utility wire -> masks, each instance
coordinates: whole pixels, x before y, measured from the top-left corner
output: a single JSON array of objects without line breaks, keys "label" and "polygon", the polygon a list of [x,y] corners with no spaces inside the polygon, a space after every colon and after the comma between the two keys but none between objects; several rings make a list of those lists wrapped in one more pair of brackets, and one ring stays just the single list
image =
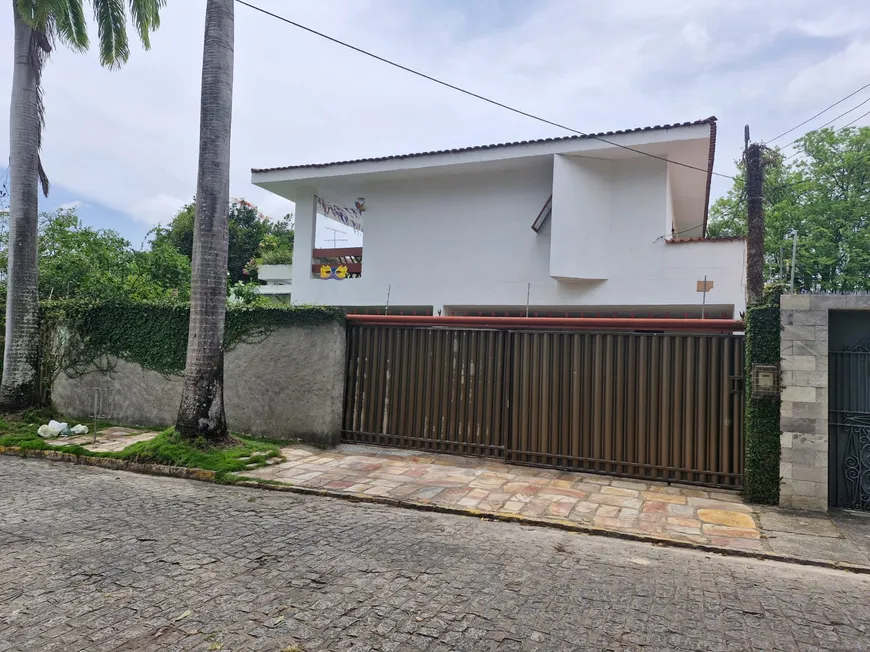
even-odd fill
[{"label": "utility wire", "polygon": [[870,86],[870,82],[845,97],[832,104],[810,118],[773,138],[765,142],[768,144],[771,143],[805,125],[841,103],[857,94]]},{"label": "utility wire", "polygon": [[[870,96],[850,109],[844,112],[820,126],[806,133],[802,136],[794,140],[783,148],[792,146],[809,133],[815,132],[828,126],[835,122],[837,120],[845,116],[853,111],[870,102]],[[860,116],[855,121],[859,119],[864,116]],[[793,154],[789,156],[794,156],[794,152]]]},{"label": "utility wire", "polygon": [[[837,129],[834,133],[838,133],[843,130],[849,127],[861,119],[870,115],[870,110],[861,115]],[[791,154],[782,160],[787,160],[801,153],[801,150],[796,150]],[[869,99],[861,103],[863,104],[870,101],[870,97]],[[852,110],[857,108],[862,105],[860,104],[855,107]],[[843,116],[841,114],[838,118]],[[845,112],[848,113],[852,111],[850,111]],[[824,126],[819,128],[822,128],[826,125],[822,125]],[[812,132],[807,132],[810,133]]]},{"label": "utility wire", "polygon": [[[581,136],[590,138],[630,151],[675,165],[709,174],[711,170],[672,160],[617,143],[599,136],[586,133],[508,105],[439,79],[406,66],[358,47],[272,12],[244,0],[234,0],[239,4],[337,44],[374,59],[442,86],[515,113]],[[733,180],[733,176],[712,171],[713,175]]]},{"label": "utility wire", "polygon": [[670,233],[664,234],[655,239],[652,243],[656,243],[664,239],[671,237],[675,238],[681,235],[690,231],[694,231],[703,227],[700,225],[691,228],[676,232],[676,231]]}]

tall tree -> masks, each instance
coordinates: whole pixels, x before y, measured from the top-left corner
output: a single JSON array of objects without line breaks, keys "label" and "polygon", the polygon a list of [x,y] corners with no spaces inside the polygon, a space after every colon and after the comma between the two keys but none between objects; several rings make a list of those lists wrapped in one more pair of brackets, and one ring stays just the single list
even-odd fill
[{"label": "tall tree", "polygon": [[[75,51],[84,51],[89,44],[82,0],[12,0],[14,23],[13,53],[14,60],[10,115],[10,186],[9,193],[10,227],[3,377],[0,386],[0,410],[10,411],[31,405],[38,400],[37,375],[39,312],[37,246],[38,214],[38,182],[46,195],[50,185],[39,158],[44,112],[41,78],[45,63],[56,38]],[[129,44],[126,31],[128,5],[133,23],[145,48],[150,48],[150,33],[159,26],[159,11],[165,0],[90,0],[98,30],[101,64],[109,68],[121,67],[129,58]]]},{"label": "tall tree", "polygon": [[[807,291],[870,291],[870,127],[837,129],[824,129],[809,133],[797,142],[799,157],[785,158],[778,150],[768,151],[764,177],[766,280],[790,280],[792,249],[790,233],[795,230],[799,236],[795,266],[795,289]],[[708,233],[711,237],[745,235],[747,202],[743,164],[731,190],[711,206]]]},{"label": "tall tree", "polygon": [[234,0],[207,0],[201,92],[201,112],[199,158],[193,242],[190,321],[185,374],[176,427],[181,435],[190,439],[202,438],[212,444],[219,444],[229,437],[225,416],[223,391],[224,371],[224,326],[226,309],[228,242],[228,212],[234,52]]}]

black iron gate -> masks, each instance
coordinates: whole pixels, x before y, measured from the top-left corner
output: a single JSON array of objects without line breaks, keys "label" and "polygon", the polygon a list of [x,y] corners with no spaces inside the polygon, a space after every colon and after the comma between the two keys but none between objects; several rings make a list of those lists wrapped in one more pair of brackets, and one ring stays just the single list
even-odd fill
[{"label": "black iron gate", "polygon": [[830,405],[829,410],[829,500],[831,506],[870,511],[870,315],[855,313],[832,313],[829,364]]}]

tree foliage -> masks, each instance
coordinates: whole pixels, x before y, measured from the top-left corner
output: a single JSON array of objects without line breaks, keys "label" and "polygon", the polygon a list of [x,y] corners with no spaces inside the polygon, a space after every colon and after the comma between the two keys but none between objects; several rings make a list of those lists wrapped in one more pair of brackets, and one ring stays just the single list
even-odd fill
[{"label": "tree foliage", "polygon": [[[84,225],[74,209],[62,209],[52,213],[42,213],[39,218],[38,259],[40,271],[39,282],[39,300],[75,298],[97,301],[128,300],[155,301],[165,299],[189,300],[190,261],[171,247],[159,244],[148,251],[135,251],[129,242],[112,230],[97,230]],[[0,267],[5,269],[8,253],[8,218],[3,215],[0,219]]]},{"label": "tree foliage", "polygon": [[[228,269],[230,283],[256,281],[257,262],[265,255],[289,263],[292,258],[293,240],[294,235],[292,217],[288,215],[278,221],[271,221],[252,204],[243,199],[232,199],[229,205],[229,222]],[[166,245],[192,260],[195,202],[183,206],[167,227],[157,227],[153,232],[153,247]]]},{"label": "tree foliage", "polygon": [[[795,268],[795,289],[810,291],[870,291],[870,127],[838,129],[824,129],[809,133],[797,141],[799,158],[787,158],[778,150],[768,150],[765,171],[765,229],[766,279],[770,281],[789,278],[792,252],[790,233],[794,229],[799,234]],[[740,163],[738,176],[731,190],[711,206],[708,235],[714,237],[746,235],[745,169]]]}]

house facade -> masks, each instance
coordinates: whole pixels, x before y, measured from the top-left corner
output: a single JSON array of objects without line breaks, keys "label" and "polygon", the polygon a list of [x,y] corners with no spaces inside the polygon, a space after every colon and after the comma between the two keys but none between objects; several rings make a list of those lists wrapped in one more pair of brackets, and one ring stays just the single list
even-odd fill
[{"label": "house facade", "polygon": [[[349,161],[253,170],[252,182],[296,203],[296,242],[290,290],[293,302],[344,306],[352,312],[402,312],[406,314],[491,315],[628,316],[735,318],[744,308],[744,240],[707,240],[706,227],[717,123],[711,118],[694,122],[598,134]],[[351,224],[362,232],[363,248],[336,250],[315,249],[316,220],[329,218]]]}]

